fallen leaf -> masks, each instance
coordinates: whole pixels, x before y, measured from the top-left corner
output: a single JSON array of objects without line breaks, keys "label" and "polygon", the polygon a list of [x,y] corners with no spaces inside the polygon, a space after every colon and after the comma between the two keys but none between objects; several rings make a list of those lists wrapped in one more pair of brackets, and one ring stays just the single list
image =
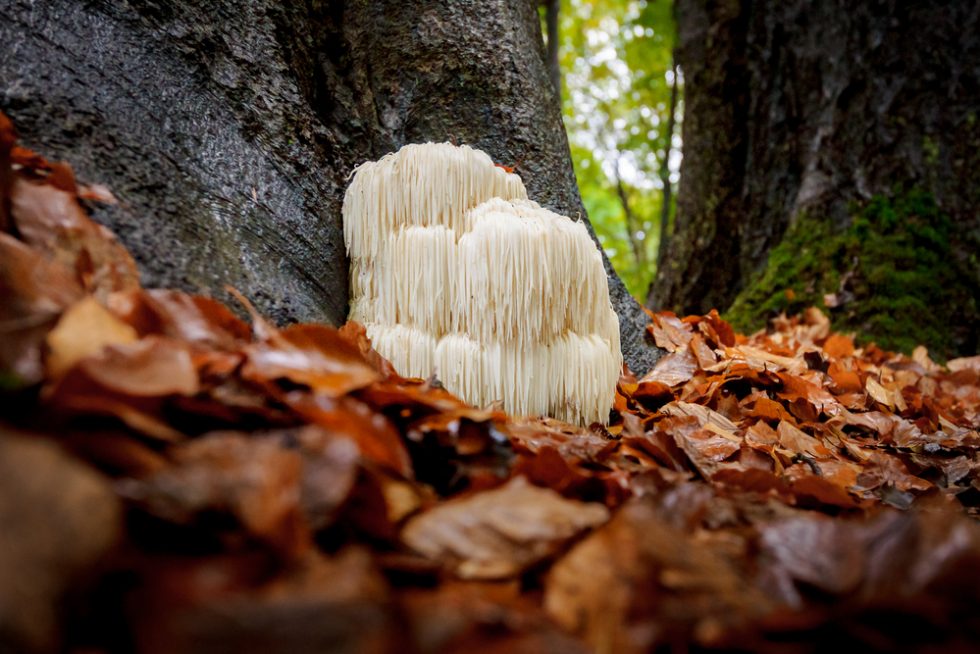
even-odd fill
[{"label": "fallen leaf", "polygon": [[3,376],[0,386],[10,388],[30,385],[40,382],[44,377],[42,350],[47,333],[52,329],[62,311],[82,297],[83,293],[73,276],[65,267],[44,257],[38,252],[7,234],[0,233],[0,372]]},{"label": "fallen leaf", "polygon": [[109,293],[137,288],[139,281],[135,263],[127,251],[109,230],[90,219],[79,204],[75,194],[49,185],[18,179],[13,183],[11,205],[12,215],[20,235],[28,245],[36,248],[76,273],[78,280],[86,290],[104,299]]},{"label": "fallen leaf", "polygon": [[442,504],[410,520],[401,532],[405,545],[430,558],[450,563],[459,577],[466,579],[493,579],[513,576],[557,551],[560,547],[583,531],[601,524],[609,518],[608,510],[600,504],[579,502],[565,499],[553,491],[533,486],[519,476],[498,489],[480,493]]},{"label": "fallen leaf", "polygon": [[689,327],[673,314],[665,313],[654,314],[652,321],[648,328],[658,346],[670,352],[676,352],[685,348],[692,338],[692,333]]},{"label": "fallen leaf", "polygon": [[63,314],[54,329],[48,333],[46,341],[48,352],[46,363],[49,378],[60,378],[64,373],[82,359],[100,353],[104,347],[112,345],[122,345],[135,342],[138,338],[136,331],[130,326],[118,319],[90,295],[76,303]]},{"label": "fallen leaf", "polygon": [[332,328],[320,325],[294,325],[282,330],[276,330],[267,340],[244,347],[247,360],[242,372],[243,378],[260,381],[286,379],[296,384],[306,385],[318,393],[335,398],[364,387],[380,379],[380,375],[364,359],[356,347]]},{"label": "fallen leaf", "polygon": [[144,479],[123,481],[119,485],[119,492],[128,500],[161,519],[187,525],[207,512],[225,512],[236,517],[248,532],[272,544],[293,556],[308,548],[305,519],[301,511],[301,485],[303,462],[299,452],[285,449],[273,439],[251,439],[240,433],[214,433],[183,444],[173,450],[174,465]]},{"label": "fallen leaf", "polygon": [[188,346],[182,342],[155,336],[149,336],[138,341],[106,346],[96,354],[79,361],[60,383],[55,393],[68,391],[74,385],[96,384],[103,389],[134,397],[156,397],[174,394],[191,395],[199,390],[198,376]]},{"label": "fallen leaf", "polygon": [[658,382],[670,387],[680,386],[690,380],[697,370],[697,361],[689,350],[681,350],[667,355],[661,358],[650,372],[639,381],[642,382]]}]

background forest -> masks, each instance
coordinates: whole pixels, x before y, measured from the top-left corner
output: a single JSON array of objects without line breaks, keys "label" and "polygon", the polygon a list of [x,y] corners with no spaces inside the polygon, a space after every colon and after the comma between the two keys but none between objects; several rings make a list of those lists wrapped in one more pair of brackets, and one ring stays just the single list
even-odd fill
[{"label": "background forest", "polygon": [[660,246],[673,214],[680,165],[682,101],[682,79],[674,62],[675,28],[671,1],[647,2],[640,0],[565,0],[560,3],[558,58],[562,91],[562,109],[583,202],[604,249],[629,290],[642,303],[656,272]]}]

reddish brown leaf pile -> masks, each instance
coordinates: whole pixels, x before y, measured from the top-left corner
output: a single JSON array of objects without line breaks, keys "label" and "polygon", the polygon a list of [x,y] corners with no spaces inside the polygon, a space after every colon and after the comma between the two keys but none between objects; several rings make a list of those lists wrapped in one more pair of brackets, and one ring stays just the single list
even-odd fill
[{"label": "reddish brown leaf pile", "polygon": [[970,649],[980,642],[980,528],[971,520],[979,501],[980,359],[956,360],[940,368],[921,351],[909,358],[855,345],[815,311],[776,323],[771,333],[740,337],[714,313],[701,317],[653,316],[650,334],[668,353],[648,376],[621,379],[611,426],[587,429],[466,406],[431,380],[403,379],[373,350],[360,326],[271,325],[251,310],[251,327],[217,301],[176,291],[140,289],[133,261],[109,232],[88,219],[80,200],[111,200],[106,191],[78,187],[69,168],[15,147],[11,125],[0,116],[0,361],[3,419],[0,423],[0,571],[0,650],[102,652],[636,652],[658,649],[814,650],[837,646],[880,651],[907,648]]}]

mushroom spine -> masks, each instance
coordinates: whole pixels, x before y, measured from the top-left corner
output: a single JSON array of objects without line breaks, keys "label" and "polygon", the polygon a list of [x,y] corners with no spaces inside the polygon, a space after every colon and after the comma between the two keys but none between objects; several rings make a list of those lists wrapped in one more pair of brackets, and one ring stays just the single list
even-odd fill
[{"label": "mushroom spine", "polygon": [[426,377],[435,372],[447,388],[472,404],[486,405],[499,400],[508,411],[519,414],[546,414],[573,423],[606,422],[622,364],[618,320],[610,304],[607,281],[600,254],[583,224],[552,212],[529,200],[521,178],[496,166],[484,152],[465,146],[427,143],[410,145],[377,161],[359,165],[346,192],[343,209],[345,243],[351,262],[351,319],[364,323],[375,348],[404,375]]}]

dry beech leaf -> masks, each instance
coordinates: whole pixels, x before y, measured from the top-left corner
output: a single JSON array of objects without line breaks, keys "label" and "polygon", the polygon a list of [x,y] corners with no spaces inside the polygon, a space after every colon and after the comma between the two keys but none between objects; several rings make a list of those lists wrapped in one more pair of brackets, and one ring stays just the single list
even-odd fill
[{"label": "dry beech leaf", "polygon": [[693,335],[689,326],[683,322],[675,315],[668,313],[661,313],[653,316],[653,321],[648,327],[657,345],[669,352],[674,352],[685,349]]},{"label": "dry beech leaf", "polygon": [[79,204],[74,193],[45,184],[19,179],[13,184],[11,205],[13,218],[20,234],[26,242],[75,272],[85,289],[103,298],[112,292],[137,288],[140,282],[135,263],[128,252],[108,229],[93,221]]},{"label": "dry beech leaf", "polygon": [[5,233],[0,233],[0,370],[14,378],[5,382],[9,385],[32,385],[44,379],[42,348],[47,334],[63,310],[82,297],[83,292],[70,270],[61,264],[48,259],[40,253]]},{"label": "dry beech leaf", "polygon": [[114,293],[107,299],[107,307],[138,331],[140,335],[158,334],[195,344],[225,350],[236,350],[250,341],[251,329],[226,307],[213,299],[172,290],[158,289],[142,290]]},{"label": "dry beech leaf", "polygon": [[652,370],[639,381],[644,382],[658,382],[670,387],[682,385],[691,379],[699,368],[694,356],[687,348],[669,354],[661,358]]},{"label": "dry beech leaf", "polygon": [[402,539],[409,547],[430,558],[451,563],[457,575],[467,579],[493,579],[513,576],[553,553],[581,532],[604,523],[609,517],[608,510],[601,504],[581,502],[565,499],[553,491],[531,485],[523,478],[517,477],[501,487],[442,504],[410,520],[402,530]]},{"label": "dry beech leaf", "polygon": [[783,356],[758,348],[748,345],[738,345],[726,349],[726,360],[725,360],[708,369],[714,371],[723,370],[726,365],[731,365],[731,361],[743,361],[756,370],[768,370],[773,371],[784,370],[794,374],[802,374],[807,368],[804,360]]},{"label": "dry beech leaf", "polygon": [[174,394],[191,395],[199,390],[198,375],[188,346],[184,343],[160,337],[150,336],[135,342],[108,346],[102,349],[99,354],[80,361],[73,370],[103,388],[125,395],[139,397],[156,397]]},{"label": "dry beech leaf", "polygon": [[46,358],[47,373],[50,378],[60,377],[80,360],[99,353],[105,346],[129,344],[139,339],[136,331],[129,325],[119,320],[90,295],[69,308],[61,317],[57,325],[47,336],[47,344],[48,354]]},{"label": "dry beech leaf", "polygon": [[294,383],[308,386],[315,391],[330,397],[338,397],[371,384],[380,379],[379,373],[366,362],[357,348],[332,328],[320,325],[294,325],[282,330],[275,330],[268,339],[243,348],[248,358],[242,373],[245,378],[259,381],[286,379]]},{"label": "dry beech leaf", "polygon": [[785,420],[779,423],[776,430],[777,435],[780,445],[787,450],[796,454],[805,454],[814,457],[824,457],[830,455],[830,451],[816,438],[807,434]]},{"label": "dry beech leaf", "polygon": [[690,416],[696,418],[701,428],[705,429],[722,437],[734,442],[741,442],[741,437],[737,435],[738,427],[731,421],[723,415],[705,406],[686,402],[673,402],[661,408],[661,412],[667,415],[678,416]]},{"label": "dry beech leaf", "polygon": [[966,370],[971,370],[980,372],[980,355],[952,359],[947,362],[946,367],[951,371],[956,372]]},{"label": "dry beech leaf", "polygon": [[272,439],[251,439],[239,433],[215,433],[184,444],[174,450],[174,465],[142,480],[129,480],[120,485],[120,493],[158,517],[180,524],[188,524],[205,511],[223,511],[234,515],[249,532],[291,551],[305,547],[303,531],[305,523],[300,511],[301,502],[302,458],[299,452],[283,448]]},{"label": "dry beech leaf", "polygon": [[886,388],[873,378],[870,375],[866,380],[865,388],[869,396],[876,401],[894,410],[901,412],[906,410],[907,406],[902,395],[900,390]]}]

